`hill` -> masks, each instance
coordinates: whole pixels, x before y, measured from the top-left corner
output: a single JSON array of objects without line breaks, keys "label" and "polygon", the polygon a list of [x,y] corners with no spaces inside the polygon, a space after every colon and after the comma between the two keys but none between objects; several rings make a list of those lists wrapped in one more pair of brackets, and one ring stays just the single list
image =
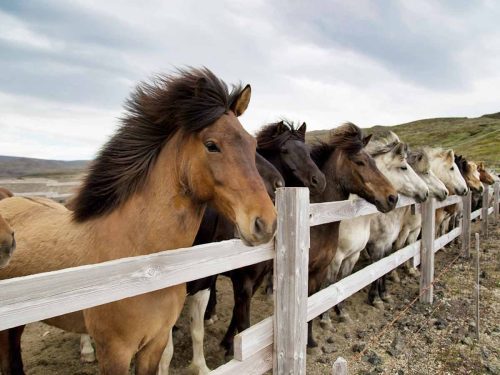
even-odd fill
[{"label": "hill", "polygon": [[35,176],[62,175],[77,174],[83,172],[89,161],[78,160],[76,161],[69,161],[51,160],[5,156],[0,156],[0,177],[16,177]]},{"label": "hill", "polygon": [[[385,129],[393,131],[404,141],[408,143],[410,147],[427,146],[453,148],[455,152],[475,161],[484,161],[491,167],[500,168],[500,111],[499,113],[484,115],[477,118],[441,118],[425,119],[394,126],[376,126],[362,129],[367,135]],[[308,142],[316,139],[327,140],[329,130],[309,132],[307,136]]]}]

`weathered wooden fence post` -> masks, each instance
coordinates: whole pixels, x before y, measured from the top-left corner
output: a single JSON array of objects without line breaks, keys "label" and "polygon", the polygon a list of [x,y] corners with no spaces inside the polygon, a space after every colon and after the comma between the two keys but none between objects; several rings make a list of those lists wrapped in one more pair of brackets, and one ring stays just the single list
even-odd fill
[{"label": "weathered wooden fence post", "polygon": [[484,191],[483,189],[482,204],[482,215],[481,230],[483,238],[487,239],[488,237],[488,220],[489,198],[489,185],[483,183]]},{"label": "weathered wooden fence post", "polygon": [[499,214],[500,194],[500,182],[495,182],[494,186],[493,184],[494,194],[494,213],[495,223],[498,223],[499,219]]},{"label": "weathered wooden fence post", "polygon": [[471,198],[472,194],[470,191],[467,195],[463,197],[463,204],[462,227],[462,253],[465,258],[470,258],[470,248],[471,226]]},{"label": "weathered wooden fence post", "polygon": [[421,247],[420,253],[421,255],[421,266],[420,289],[421,294],[420,299],[421,302],[429,303],[433,303],[433,288],[432,284],[434,275],[434,253],[435,223],[435,198],[431,198],[421,204],[422,212],[422,224]]},{"label": "weathered wooden fence post", "polygon": [[306,373],[307,317],[308,282],[309,234],[309,190],[305,188],[279,188],[277,192],[276,202],[278,213],[278,220],[276,240],[276,255],[274,261],[274,337],[273,374],[289,374],[300,375]]},{"label": "weathered wooden fence post", "polygon": [[475,232],[476,262],[475,268],[476,272],[476,286],[475,294],[476,306],[476,315],[475,313],[476,321],[476,337],[479,341],[480,323],[480,307],[479,303],[480,297],[480,253],[479,238],[479,234]]}]

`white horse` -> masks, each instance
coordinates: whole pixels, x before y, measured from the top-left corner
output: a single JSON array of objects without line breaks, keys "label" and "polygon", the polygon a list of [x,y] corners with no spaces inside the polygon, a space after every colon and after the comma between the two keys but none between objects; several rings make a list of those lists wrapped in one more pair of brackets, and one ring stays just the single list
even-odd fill
[{"label": "white horse", "polygon": [[[442,181],[448,190],[449,195],[458,195],[463,196],[467,194],[468,188],[465,180],[461,174],[459,169],[455,162],[454,150],[444,150],[440,148],[424,148],[424,151],[428,154],[432,172]],[[436,210],[435,220],[436,232],[437,237],[444,234],[451,217],[447,213],[443,207]]]},{"label": "white horse", "polygon": [[[423,202],[428,198],[429,192],[427,185],[417,174],[409,164],[407,159],[408,155],[408,150],[407,145],[401,142],[397,136],[392,132],[388,131],[372,138],[371,142],[367,145],[367,151],[373,156],[381,154],[384,158],[376,160],[377,165],[382,172],[388,176],[398,170],[405,172],[397,174],[400,178],[394,180],[393,185],[400,194],[413,198],[418,202]],[[372,262],[375,262],[381,259],[390,251],[401,230],[406,209],[403,208],[394,210],[385,214],[376,214],[370,222],[370,236],[366,247]],[[369,303],[378,305],[383,303],[376,298],[379,297],[384,301],[389,302],[392,300],[387,293],[385,286],[385,278],[384,276],[372,283],[369,291],[368,298]],[[389,161],[388,148],[394,148],[394,153],[398,156]]]},{"label": "white horse", "polygon": [[[411,196],[421,200],[426,199],[428,193],[425,185],[418,177],[408,164],[406,158],[406,145],[401,142],[395,133],[387,132],[373,136],[366,148],[374,159],[378,168],[391,183],[400,194]],[[339,229],[339,235],[338,246],[333,260],[330,265],[327,280],[327,286],[351,274],[353,268],[359,258],[361,252],[366,246],[370,237],[370,222],[379,214],[372,214],[341,221]],[[341,321],[350,320],[349,316],[342,310],[342,304],[335,306],[335,310]],[[331,326],[330,313],[326,312],[322,315],[320,324],[325,328]],[[357,195],[351,195],[348,199],[357,199]]]},{"label": "white horse", "polygon": [[[448,190],[444,184],[434,173],[430,167],[430,161],[428,153],[424,150],[415,150],[409,152],[408,161],[418,175],[427,184],[429,191],[429,198],[435,198],[440,201],[445,200],[448,196]],[[421,230],[422,221],[420,212],[416,212],[412,213],[411,206],[407,206],[400,209],[405,211],[404,213],[402,227],[397,239],[393,247],[395,251],[416,242]],[[413,275],[417,274],[416,268],[412,267],[409,260],[405,265],[408,272]],[[394,281],[398,282],[399,280],[396,272],[392,273]]]}]

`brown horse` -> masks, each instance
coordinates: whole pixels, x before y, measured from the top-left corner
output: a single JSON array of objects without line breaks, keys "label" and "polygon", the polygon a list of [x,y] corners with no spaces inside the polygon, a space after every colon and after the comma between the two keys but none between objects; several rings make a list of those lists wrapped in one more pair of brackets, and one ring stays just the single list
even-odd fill
[{"label": "brown horse", "polygon": [[[339,201],[348,199],[349,194],[356,194],[376,206],[379,211],[388,212],[394,208],[398,199],[398,193],[391,184],[378,169],[373,159],[364,149],[371,136],[363,138],[362,130],[352,123],[347,123],[332,131],[331,138],[328,143],[320,143],[312,147],[311,156],[326,177],[326,187],[323,193],[311,196],[311,202],[318,202]],[[309,262],[309,274],[308,291],[309,295],[316,293],[325,281],[328,269],[337,249],[339,233],[339,222],[335,222],[316,226],[311,228]],[[312,320],[308,325],[308,346],[313,348],[317,346],[312,334]]]},{"label": "brown horse", "polygon": [[[7,266],[14,251],[16,246],[16,243],[13,230],[0,214],[0,268]],[[8,189],[0,187],[0,200],[13,196],[13,193],[8,190]]]},{"label": "brown horse", "polygon": [[[216,209],[235,223],[243,240],[250,245],[265,243],[275,234],[276,212],[255,167],[256,142],[242,127],[237,117],[245,111],[250,99],[250,86],[234,88],[230,94],[225,83],[207,69],[184,70],[175,75],[158,77],[153,83],[140,85],[127,103],[127,113],[119,130],[103,148],[92,166],[76,198],[73,212],[46,199],[9,198],[0,202],[0,211],[15,229],[19,229],[18,247],[9,266],[0,272],[0,279],[27,275],[183,247],[192,245],[207,203],[211,202]],[[101,374],[128,374],[131,361],[135,356],[135,374],[156,374],[159,361],[168,341],[169,333],[183,306],[186,294],[185,283],[149,293],[47,320],[52,324],[67,330],[87,332],[94,338]],[[0,358],[3,374],[23,373],[18,338],[22,327],[0,333]]]},{"label": "brown horse", "polygon": [[[477,165],[477,170],[479,173],[479,178],[481,182],[486,184],[491,185],[495,183],[495,180],[493,176],[486,170],[484,162],[478,162]],[[476,192],[472,192],[472,202],[471,207],[473,212],[474,211],[482,207],[482,194]]]},{"label": "brown horse", "polygon": [[0,200],[11,197],[15,196],[14,195],[11,191],[5,188],[1,187],[0,188]]}]

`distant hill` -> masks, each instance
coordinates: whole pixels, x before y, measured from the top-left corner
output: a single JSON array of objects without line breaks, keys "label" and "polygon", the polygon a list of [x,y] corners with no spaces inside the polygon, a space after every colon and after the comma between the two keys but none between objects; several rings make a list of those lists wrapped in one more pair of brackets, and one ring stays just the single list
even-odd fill
[{"label": "distant hill", "polygon": [[51,160],[6,156],[0,156],[0,177],[17,177],[34,176],[65,175],[82,173],[86,167],[89,161],[80,160],[74,161],[69,161]]},{"label": "distant hill", "polygon": [[[376,126],[362,129],[367,135],[385,129],[393,131],[404,141],[408,143],[410,147],[425,146],[452,148],[459,154],[463,154],[467,158],[477,161],[485,161],[489,166],[500,168],[500,111],[499,113],[489,114],[476,118],[441,118],[425,119],[394,126]],[[307,136],[308,142],[316,139],[327,140],[329,130],[308,132]]]}]

